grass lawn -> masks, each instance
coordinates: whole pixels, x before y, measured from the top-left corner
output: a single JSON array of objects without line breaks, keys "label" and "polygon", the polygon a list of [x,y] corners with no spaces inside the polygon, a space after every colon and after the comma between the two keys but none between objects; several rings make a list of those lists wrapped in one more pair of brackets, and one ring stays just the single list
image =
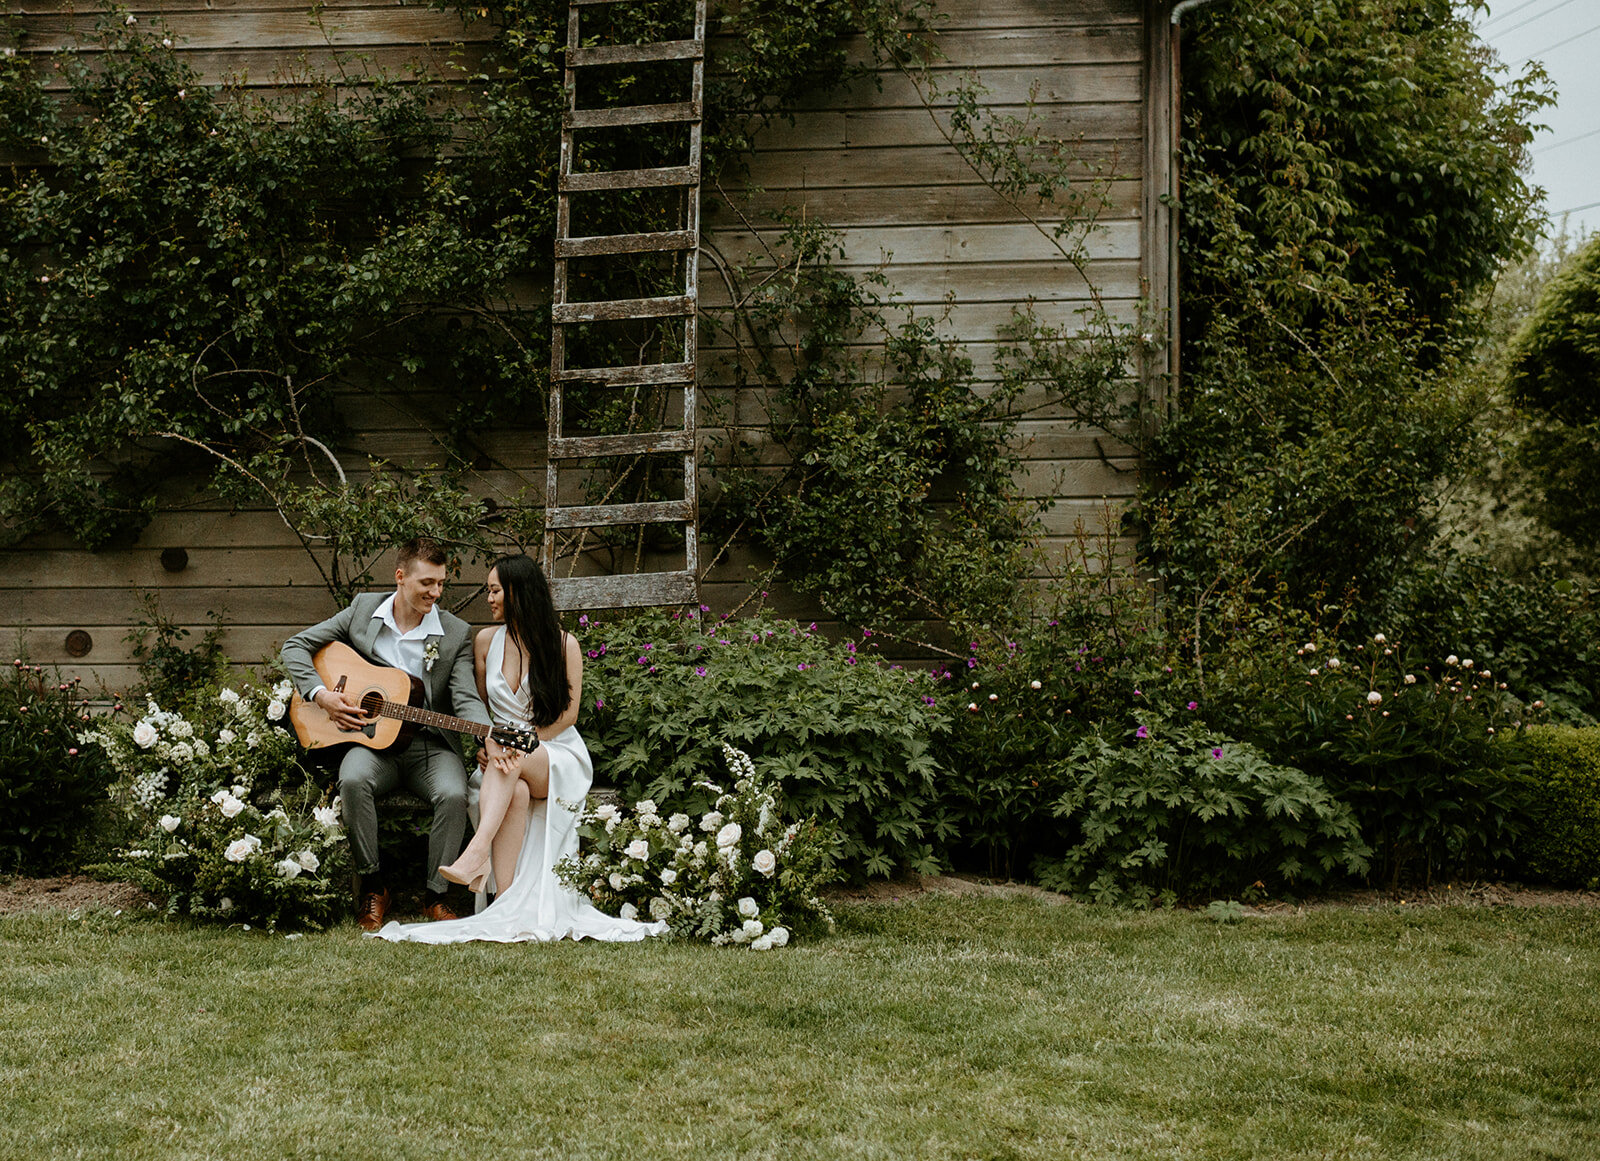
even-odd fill
[{"label": "grass lawn", "polygon": [[1025,897],[928,896],[907,903],[846,906],[836,938],[763,955],[680,944],[426,947],[363,941],[353,927],[300,939],[191,927],[103,911],[0,918],[0,1074],[8,1094],[0,1122],[0,1155],[7,1157],[630,1158],[1509,1158],[1600,1158],[1600,914],[1583,908],[1331,910],[1220,925],[1197,913],[1120,913]]}]

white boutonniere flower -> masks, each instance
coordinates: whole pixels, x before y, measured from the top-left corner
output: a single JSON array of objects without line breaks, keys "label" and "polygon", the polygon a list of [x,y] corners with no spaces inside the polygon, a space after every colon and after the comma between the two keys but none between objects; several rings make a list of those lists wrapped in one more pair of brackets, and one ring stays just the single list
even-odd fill
[{"label": "white boutonniere flower", "polygon": [[423,653],[425,672],[431,672],[439,657],[439,647],[437,639],[431,639],[426,642]]}]

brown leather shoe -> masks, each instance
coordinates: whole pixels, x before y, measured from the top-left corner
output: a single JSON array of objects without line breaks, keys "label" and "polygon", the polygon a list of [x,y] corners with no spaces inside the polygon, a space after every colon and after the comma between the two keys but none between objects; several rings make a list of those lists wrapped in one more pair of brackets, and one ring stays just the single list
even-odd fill
[{"label": "brown leather shoe", "polygon": [[423,916],[430,921],[438,922],[459,919],[458,915],[448,902],[442,899],[427,905],[423,909]]},{"label": "brown leather shoe", "polygon": [[357,922],[362,929],[368,932],[377,932],[383,925],[392,901],[390,891],[386,888],[380,892],[369,892],[362,897],[358,911]]}]

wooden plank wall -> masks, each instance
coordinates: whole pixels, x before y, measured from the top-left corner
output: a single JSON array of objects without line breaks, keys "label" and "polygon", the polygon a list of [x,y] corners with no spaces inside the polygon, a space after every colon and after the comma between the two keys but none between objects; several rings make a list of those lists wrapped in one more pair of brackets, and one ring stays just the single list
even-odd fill
[{"label": "wooden plank wall", "polygon": [[[1033,298],[1042,317],[1069,324],[1088,297],[1083,281],[1030,223],[979,181],[949,146],[909,78],[893,71],[797,110],[795,125],[776,124],[762,138],[749,177],[763,192],[737,214],[724,210],[707,219],[707,244],[732,259],[773,237],[759,214],[786,207],[842,229],[849,269],[882,268],[906,303],[939,315],[953,294],[945,328],[968,345],[982,374],[991,374],[997,331],[1018,301]],[[336,610],[310,558],[276,515],[186,498],[158,516],[132,548],[91,554],[54,535],[0,555],[0,646],[118,689],[134,677],[127,632],[141,617],[141,592],[156,592],[167,615],[199,634],[212,611],[226,619],[225,647],[233,658],[253,663],[270,656],[284,636]],[[1019,114],[1032,91],[1044,125],[1064,136],[1082,135],[1084,152],[1113,168],[1112,204],[1091,244],[1094,279],[1115,314],[1132,318],[1149,240],[1142,224],[1143,0],[942,0],[944,61],[934,72],[942,88],[974,70],[1000,110]],[[409,0],[380,4],[335,0],[313,7],[290,0],[139,0],[131,9],[143,25],[163,24],[210,82],[227,78],[264,91],[331,74],[358,88],[364,68],[402,75],[418,60],[437,70],[473,60],[491,29]],[[1059,498],[1044,525],[1057,541],[1081,519],[1093,525],[1133,491],[1132,462],[1118,443],[1043,411],[1023,424],[1025,489]],[[443,452],[428,431],[449,400],[386,400],[353,391],[345,408],[358,434],[338,452],[348,468],[371,453],[411,467],[440,462]],[[474,486],[503,499],[543,480],[542,432],[485,433],[478,442]],[[17,47],[47,62],[97,10],[68,0],[0,0],[24,31]],[[704,587],[705,600],[718,610],[744,601],[764,562],[742,549],[724,557]],[[708,388],[747,438],[761,435],[760,399],[733,398],[714,347],[706,352]],[[798,615],[816,615],[805,602],[780,589],[767,606]],[[65,639],[76,629],[90,634],[93,648],[81,659],[68,655]],[[163,552],[182,548],[187,562],[178,572],[163,567]],[[475,623],[488,621],[480,600],[462,610]],[[702,268],[702,288],[717,285],[714,271]],[[446,599],[471,595],[465,584]]]}]

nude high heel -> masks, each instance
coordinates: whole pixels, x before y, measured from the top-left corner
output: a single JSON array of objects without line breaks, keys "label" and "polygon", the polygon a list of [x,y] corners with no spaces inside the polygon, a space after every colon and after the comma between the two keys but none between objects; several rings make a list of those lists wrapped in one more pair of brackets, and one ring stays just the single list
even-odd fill
[{"label": "nude high heel", "polygon": [[491,860],[486,856],[482,861],[469,871],[458,871],[455,864],[439,867],[439,874],[448,881],[465,886],[474,894],[481,893],[485,888]]}]

